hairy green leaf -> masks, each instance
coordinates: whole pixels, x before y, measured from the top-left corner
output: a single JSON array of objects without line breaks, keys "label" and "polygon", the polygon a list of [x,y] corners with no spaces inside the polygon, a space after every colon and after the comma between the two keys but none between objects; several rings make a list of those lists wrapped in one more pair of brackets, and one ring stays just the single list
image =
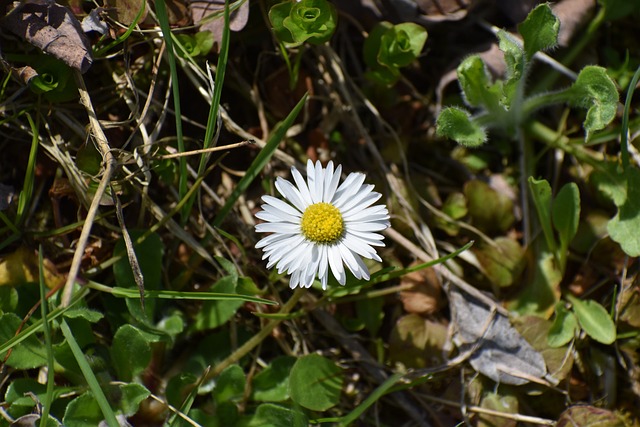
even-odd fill
[{"label": "hairy green leaf", "polygon": [[436,132],[438,136],[450,138],[463,145],[471,147],[479,146],[486,142],[487,138],[486,131],[480,126],[473,122],[471,118],[467,112],[457,107],[448,107],[441,112],[436,122]]},{"label": "hairy green leaf", "polygon": [[529,60],[537,51],[544,51],[556,46],[557,42],[560,25],[560,21],[553,13],[548,3],[542,3],[530,12],[526,19],[517,27],[523,38],[525,51]]}]

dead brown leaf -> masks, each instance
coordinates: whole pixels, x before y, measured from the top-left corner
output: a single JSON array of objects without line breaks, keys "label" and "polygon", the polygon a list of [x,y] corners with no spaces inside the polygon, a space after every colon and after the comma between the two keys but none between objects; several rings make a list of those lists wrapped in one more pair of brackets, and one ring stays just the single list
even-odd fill
[{"label": "dead brown leaf", "polygon": [[443,302],[441,285],[434,270],[431,268],[426,269],[410,273],[402,277],[400,284],[411,286],[409,290],[403,291],[399,294],[405,311],[409,313],[413,313],[421,315],[429,315],[437,312]]},{"label": "dead brown leaf", "polygon": [[[214,13],[223,11],[225,2],[222,0],[199,0],[197,1],[192,1],[190,6],[192,18],[195,24],[200,26],[200,31],[210,31],[213,35],[215,41],[214,50],[218,51],[221,41],[225,23],[221,12],[219,17],[206,19]],[[249,15],[249,2],[245,1],[237,9],[230,11],[230,31],[239,31],[243,29],[247,23]]]},{"label": "dead brown leaf", "polygon": [[89,41],[83,31],[80,23],[67,7],[57,4],[52,0],[28,0],[21,3],[16,7],[0,21],[0,27],[16,35],[45,52],[61,60],[66,64],[82,73],[86,72],[91,65],[93,60]]}]

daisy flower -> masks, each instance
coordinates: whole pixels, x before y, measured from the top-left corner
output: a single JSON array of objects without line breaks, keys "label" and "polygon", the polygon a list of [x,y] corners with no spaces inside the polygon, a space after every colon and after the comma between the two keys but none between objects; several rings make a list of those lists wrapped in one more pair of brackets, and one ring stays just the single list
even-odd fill
[{"label": "daisy flower", "polygon": [[339,183],[342,169],[340,165],[334,169],[333,162],[329,162],[325,170],[318,161],[315,165],[310,159],[307,164],[307,182],[294,166],[291,170],[295,185],[279,176],[274,185],[287,202],[268,195],[262,197],[264,204],[256,216],[264,222],[255,226],[257,232],[273,233],[257,242],[256,248],[262,248],[264,252],[262,259],[268,259],[267,269],[276,266],[278,273],[291,274],[290,287],[310,287],[317,276],[325,290],[327,286],[329,270],[341,285],[346,284],[345,264],[357,279],[369,280],[370,274],[361,257],[381,261],[375,250],[374,246],[384,246],[382,235],[377,233],[389,227],[389,215],[385,205],[373,205],[382,195],[373,191],[374,185],[363,185],[365,177],[363,173],[351,173],[339,187]]}]

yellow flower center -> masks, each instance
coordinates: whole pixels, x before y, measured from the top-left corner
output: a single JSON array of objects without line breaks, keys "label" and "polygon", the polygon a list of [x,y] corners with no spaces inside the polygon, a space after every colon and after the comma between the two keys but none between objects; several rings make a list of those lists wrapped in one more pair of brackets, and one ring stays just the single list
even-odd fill
[{"label": "yellow flower center", "polygon": [[313,204],[307,207],[302,216],[301,223],[301,229],[304,237],[313,242],[324,244],[332,243],[338,240],[342,235],[344,231],[343,219],[339,209],[328,203],[322,202]]}]

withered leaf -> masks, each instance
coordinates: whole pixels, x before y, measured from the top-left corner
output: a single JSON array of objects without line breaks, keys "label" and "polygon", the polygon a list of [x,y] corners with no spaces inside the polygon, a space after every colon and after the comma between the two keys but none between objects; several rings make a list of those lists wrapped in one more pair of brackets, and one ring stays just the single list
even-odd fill
[{"label": "withered leaf", "polygon": [[22,2],[0,21],[0,27],[20,37],[29,43],[39,48],[44,52],[51,55],[83,73],[89,69],[93,60],[89,41],[83,31],[80,23],[68,8],[57,4],[52,0],[28,0]]},{"label": "withered leaf", "polygon": [[517,331],[510,323],[506,316],[496,311],[492,311],[489,306],[475,297],[451,285],[448,293],[452,314],[452,322],[454,330],[453,341],[461,352],[473,350],[468,360],[474,369],[499,383],[514,385],[522,385],[528,383],[531,379],[543,381],[543,377],[555,381],[547,375],[547,370],[543,356],[530,345]]},{"label": "withered leaf", "polygon": [[[225,0],[197,0],[190,3],[191,14],[195,25],[200,25],[200,31],[210,31],[213,35],[215,46],[219,46],[222,39],[222,35],[224,28],[224,22],[223,13]],[[245,1],[235,9],[230,9],[230,31],[239,31],[243,29],[248,21],[249,13],[249,2]],[[211,15],[219,11],[219,17],[214,17]]]}]

